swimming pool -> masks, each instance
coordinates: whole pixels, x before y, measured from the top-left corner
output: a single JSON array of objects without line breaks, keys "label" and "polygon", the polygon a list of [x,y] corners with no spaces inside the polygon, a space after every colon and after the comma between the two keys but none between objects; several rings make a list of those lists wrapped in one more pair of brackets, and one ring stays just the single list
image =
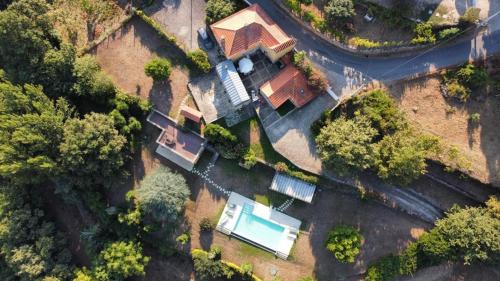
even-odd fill
[{"label": "swimming pool", "polygon": [[252,214],[254,208],[252,205],[245,203],[239,217],[235,227],[233,233],[272,250],[279,246],[284,236],[285,228],[275,223]]}]

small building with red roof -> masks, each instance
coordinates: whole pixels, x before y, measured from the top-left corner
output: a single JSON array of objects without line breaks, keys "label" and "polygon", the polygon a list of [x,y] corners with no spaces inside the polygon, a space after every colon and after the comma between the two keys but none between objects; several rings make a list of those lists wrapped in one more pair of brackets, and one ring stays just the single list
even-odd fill
[{"label": "small building with red roof", "polygon": [[273,109],[277,109],[287,101],[290,101],[296,108],[300,108],[318,96],[308,86],[307,80],[303,73],[292,64],[288,64],[285,68],[280,71],[277,75],[270,80],[264,83],[260,88],[260,92]]}]

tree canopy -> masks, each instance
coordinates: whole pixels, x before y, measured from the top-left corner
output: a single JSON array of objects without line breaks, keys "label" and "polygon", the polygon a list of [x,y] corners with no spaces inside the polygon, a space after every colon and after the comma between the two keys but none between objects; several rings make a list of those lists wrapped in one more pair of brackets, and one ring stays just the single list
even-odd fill
[{"label": "tree canopy", "polygon": [[206,22],[209,24],[216,22],[232,14],[236,11],[236,7],[232,0],[209,0],[207,1],[206,12]]},{"label": "tree canopy", "polygon": [[327,21],[334,25],[338,26],[346,22],[350,18],[355,15],[354,3],[353,0],[330,0],[327,4],[324,9]]},{"label": "tree canopy", "polygon": [[65,120],[71,115],[71,110],[65,99],[60,99],[55,103],[42,92],[41,88],[31,85],[15,86],[8,82],[0,82],[0,175],[15,181],[25,183],[38,182],[56,173],[59,154],[58,146],[63,137],[63,128]]},{"label": "tree canopy", "polygon": [[362,170],[371,167],[373,160],[373,155],[371,143],[377,132],[371,125],[366,117],[358,116],[354,119],[348,119],[341,117],[333,121],[326,126],[322,128],[319,134],[316,138],[317,145],[320,158],[328,165],[338,172],[344,174],[348,172],[349,168],[354,168]]},{"label": "tree canopy", "polygon": [[183,209],[184,205],[190,194],[190,191],[183,176],[173,172],[164,166],[158,168],[153,172],[145,177],[141,183],[140,188],[136,191],[137,199],[145,213],[152,215],[153,218],[160,221],[176,222],[180,213]]},{"label": "tree canopy", "polygon": [[81,186],[92,183],[105,183],[109,181],[123,165],[124,161],[122,151],[127,140],[115,129],[113,120],[106,115],[95,113],[87,114],[83,119],[78,119],[74,118],[67,121],[64,128],[64,141],[60,144],[61,162],[62,167],[66,173],[75,184]]}]

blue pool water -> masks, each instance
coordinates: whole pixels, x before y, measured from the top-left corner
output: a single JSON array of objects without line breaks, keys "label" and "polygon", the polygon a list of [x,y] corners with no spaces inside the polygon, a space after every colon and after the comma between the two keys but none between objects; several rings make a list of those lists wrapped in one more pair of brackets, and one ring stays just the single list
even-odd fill
[{"label": "blue pool water", "polygon": [[234,233],[244,238],[273,250],[279,245],[283,235],[285,228],[272,222],[254,215],[252,214],[253,206],[248,204],[244,204],[243,209],[237,222],[233,232]]}]

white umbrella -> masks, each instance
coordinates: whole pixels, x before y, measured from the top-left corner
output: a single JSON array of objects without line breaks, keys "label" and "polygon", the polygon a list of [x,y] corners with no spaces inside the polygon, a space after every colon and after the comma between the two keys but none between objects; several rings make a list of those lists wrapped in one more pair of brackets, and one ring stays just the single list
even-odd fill
[{"label": "white umbrella", "polygon": [[250,73],[253,69],[253,63],[250,59],[245,57],[240,60],[238,66],[239,64],[239,70],[241,73],[246,74]]}]

